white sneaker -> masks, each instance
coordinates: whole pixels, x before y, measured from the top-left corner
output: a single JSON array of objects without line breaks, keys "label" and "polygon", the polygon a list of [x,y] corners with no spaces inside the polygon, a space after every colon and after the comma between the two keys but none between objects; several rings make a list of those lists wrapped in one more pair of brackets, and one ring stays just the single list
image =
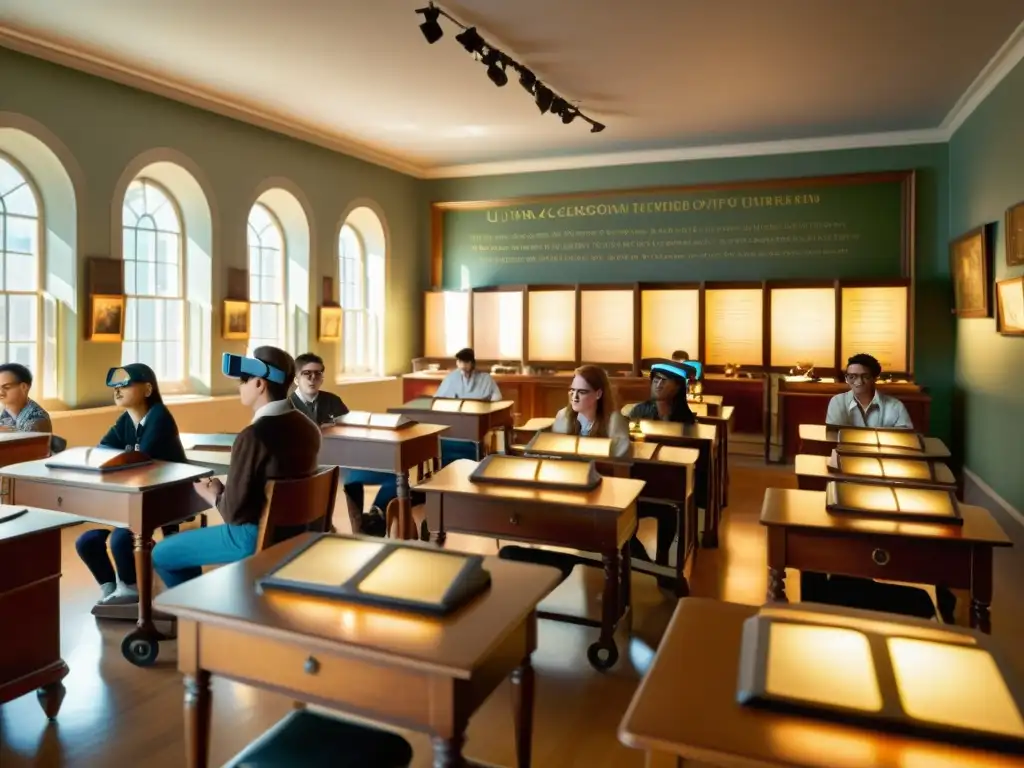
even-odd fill
[{"label": "white sneaker", "polygon": [[139,594],[135,585],[127,585],[119,584],[114,592],[100,602],[107,606],[132,604],[139,602]]},{"label": "white sneaker", "polygon": [[101,596],[97,603],[97,604],[101,604],[116,591],[116,583],[105,583],[101,585]]}]

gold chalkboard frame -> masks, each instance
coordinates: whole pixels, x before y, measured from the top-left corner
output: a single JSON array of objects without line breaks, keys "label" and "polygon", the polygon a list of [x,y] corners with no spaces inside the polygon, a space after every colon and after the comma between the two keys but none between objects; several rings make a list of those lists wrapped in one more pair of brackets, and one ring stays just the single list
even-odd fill
[{"label": "gold chalkboard frame", "polygon": [[901,228],[901,277],[911,279],[911,294],[914,290],[915,268],[915,216],[916,174],[915,170],[903,170],[850,174],[800,177],[789,179],[767,179],[653,187],[597,190],[580,190],[553,194],[471,201],[439,201],[431,203],[431,287],[440,291],[443,281],[444,249],[444,217],[447,212],[507,207],[582,197],[596,197],[634,195],[654,195],[670,193],[722,191],[759,188],[796,189],[811,186],[834,186],[899,182],[902,187]]}]

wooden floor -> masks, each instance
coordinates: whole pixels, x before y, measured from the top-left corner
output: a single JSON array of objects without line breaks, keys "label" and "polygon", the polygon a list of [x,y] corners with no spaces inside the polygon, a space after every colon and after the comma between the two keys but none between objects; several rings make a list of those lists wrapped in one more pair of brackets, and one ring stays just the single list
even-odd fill
[{"label": "wooden floor", "polygon": [[[88,612],[97,595],[97,587],[75,554],[74,541],[84,527],[64,530],[64,578],[62,584],[62,648],[71,672],[65,681],[68,693],[57,723],[49,726],[32,695],[0,707],[0,767],[42,766],[178,768],[184,763],[181,678],[176,670],[176,643],[164,643],[156,667],[138,670],[122,658],[119,648],[125,625],[96,622]],[[633,575],[634,618],[631,631],[619,630],[620,661],[610,673],[596,673],[585,661],[585,648],[596,636],[596,630],[548,621],[540,622],[539,648],[533,659],[538,679],[533,765],[543,768],[643,766],[642,755],[618,744],[616,728],[673,610],[674,602],[659,591],[649,577]],[[701,550],[691,581],[692,593],[741,603],[761,604],[766,590],[765,535],[757,520],[765,487],[795,487],[791,467],[770,467],[744,458],[733,462],[730,507],[725,515],[720,550]],[[212,764],[221,765],[290,709],[289,700],[218,679],[214,684]],[[993,626],[1019,670],[1024,667],[1024,589],[1024,529],[1001,509],[992,509],[1016,544],[1015,550],[997,550]],[[488,700],[470,723],[466,752],[473,761],[509,766],[514,764],[510,695],[507,682]],[[560,608],[598,614],[599,571],[579,569],[548,600]],[[494,541],[451,535],[448,547],[494,553]],[[429,742],[422,734],[406,734],[415,749],[415,766],[431,765]],[[653,547],[653,527],[645,520],[641,534]],[[18,627],[0,626],[0,642]],[[790,579],[792,599],[798,598],[797,579]],[[983,504],[984,499],[971,494],[968,500]]]}]

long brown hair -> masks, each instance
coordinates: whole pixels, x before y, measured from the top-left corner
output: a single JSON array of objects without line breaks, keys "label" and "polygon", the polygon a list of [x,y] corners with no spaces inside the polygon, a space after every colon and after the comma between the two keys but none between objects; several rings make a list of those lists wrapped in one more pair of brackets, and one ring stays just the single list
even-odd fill
[{"label": "long brown hair", "polygon": [[[574,370],[574,375],[582,377],[594,391],[601,391],[602,395],[597,401],[594,424],[589,435],[596,437],[608,437],[609,421],[612,415],[616,412],[617,408],[609,377],[605,369],[594,365],[584,365]],[[580,427],[578,418],[571,418],[570,423],[573,434],[579,434]],[[569,408],[572,414],[571,394]]]}]

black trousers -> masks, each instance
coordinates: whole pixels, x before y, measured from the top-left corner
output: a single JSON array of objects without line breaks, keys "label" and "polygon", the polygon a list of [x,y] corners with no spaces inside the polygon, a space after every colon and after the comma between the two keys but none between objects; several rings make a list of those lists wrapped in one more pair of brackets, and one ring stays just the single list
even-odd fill
[{"label": "black trousers", "polygon": [[[638,518],[654,518],[657,522],[657,530],[655,562],[659,565],[668,565],[669,552],[678,532],[678,514],[676,508],[663,504],[659,504],[647,501],[640,501],[638,505]],[[630,543],[631,556],[640,559],[650,559],[649,555],[635,533]]]}]

